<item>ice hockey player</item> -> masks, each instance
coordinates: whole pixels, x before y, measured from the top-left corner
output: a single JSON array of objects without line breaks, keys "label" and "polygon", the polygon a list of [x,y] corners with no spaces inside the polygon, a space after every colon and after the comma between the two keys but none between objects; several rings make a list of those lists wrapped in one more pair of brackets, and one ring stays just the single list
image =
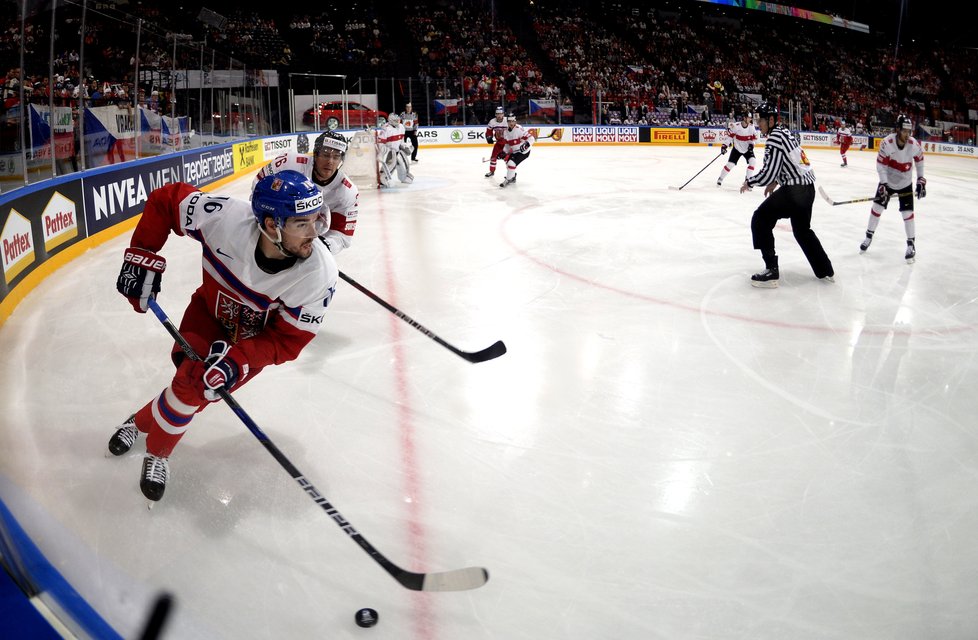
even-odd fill
[{"label": "ice hockey player", "polygon": [[751,276],[751,286],[775,289],[779,282],[779,270],[773,231],[779,219],[789,218],[794,236],[809,262],[816,277],[833,282],[834,269],[819,240],[811,227],[812,210],[815,197],[815,177],[806,154],[788,128],[779,122],[779,109],[768,103],[762,103],[757,110],[757,123],[761,134],[767,136],[762,169],[755,176],[747,178],[740,189],[741,194],[755,186],[765,186],[765,199],[755,211],[751,221],[753,247],[761,252],[766,269]]},{"label": "ice hockey player", "polygon": [[253,189],[263,177],[286,170],[298,171],[311,180],[321,191],[330,216],[329,229],[321,238],[334,256],[351,245],[358,217],[359,193],[357,187],[341,169],[348,147],[346,139],[340,133],[325,131],[315,140],[312,159],[302,154],[290,152],[277,157],[267,164],[257,173],[252,185]]},{"label": "ice hockey player", "polygon": [[488,143],[493,145],[490,160],[489,170],[484,177],[492,177],[496,171],[497,160],[503,153],[503,148],[505,144],[504,135],[508,127],[502,106],[497,106],[495,112],[495,117],[488,122],[485,136]]},{"label": "ice hockey player", "polygon": [[912,179],[912,167],[916,165],[916,197],[922,200],[926,195],[926,179],[924,175],[924,156],[922,146],[912,135],[913,123],[906,115],[899,115],[896,121],[895,132],[890,134],[880,143],[876,166],[879,178],[876,196],[872,204],[865,238],[860,246],[860,251],[864,252],[869,248],[883,212],[887,207],[891,197],[896,194],[898,198],[900,212],[903,218],[907,241],[905,260],[912,264],[915,260],[915,218],[913,193],[911,189]]},{"label": "ice hockey player", "polygon": [[505,144],[502,151],[506,156],[507,173],[505,179],[499,186],[504,188],[516,182],[516,167],[529,156],[531,147],[535,139],[530,133],[517,123],[516,116],[511,113],[506,116],[507,128],[503,135]]},{"label": "ice hockey player", "polygon": [[399,115],[395,113],[390,113],[387,121],[378,134],[378,158],[380,174],[380,182],[383,187],[391,187],[393,183],[393,176],[396,172],[399,181],[405,184],[413,183],[414,177],[409,170],[409,160],[412,147],[405,142],[405,131]]},{"label": "ice hockey player", "polygon": [[841,125],[836,134],[835,142],[840,145],[840,153],[842,161],[841,166],[845,168],[848,166],[846,153],[852,144],[853,140],[852,130],[847,125],[845,120],[841,120]]},{"label": "ice hockey player", "polygon": [[325,234],[328,223],[322,193],[304,174],[286,170],[262,178],[253,189],[251,202],[198,192],[189,184],[173,183],[152,191],[126,251],[116,287],[141,314],[160,291],[166,260],[159,253],[171,233],[202,243],[203,283],[192,295],[179,330],[204,361],[189,359],[175,344],[170,357],[177,369],[169,386],[124,422],[108,441],[109,452],[119,457],[129,451],[141,433],[147,435],[140,485],[143,494],[151,501],[161,500],[168,480],[170,456],[197,413],[220,398],[219,390],[233,391],[256,376],[264,367],[294,360],[317,333],[334,292],[338,273],[334,258],[318,237]]},{"label": "ice hockey player", "polygon": [[[754,152],[754,144],[758,138],[757,130],[751,119],[751,114],[744,107],[741,111],[741,120],[737,122],[729,122],[728,127],[728,133],[732,149],[730,155],[717,180],[717,186],[721,186],[723,181],[737,163],[742,156],[746,159],[747,165],[746,177],[749,178],[756,174],[756,160]],[[728,145],[724,144],[721,148],[721,155],[726,153]]]}]

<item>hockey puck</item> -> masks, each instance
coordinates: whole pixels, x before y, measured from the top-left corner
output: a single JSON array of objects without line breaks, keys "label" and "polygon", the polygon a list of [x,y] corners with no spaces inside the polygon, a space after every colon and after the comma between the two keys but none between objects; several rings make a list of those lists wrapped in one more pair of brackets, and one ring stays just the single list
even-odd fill
[{"label": "hockey puck", "polygon": [[376,610],[369,608],[362,608],[356,612],[355,617],[356,624],[360,627],[367,628],[375,626],[379,619],[379,615]]}]

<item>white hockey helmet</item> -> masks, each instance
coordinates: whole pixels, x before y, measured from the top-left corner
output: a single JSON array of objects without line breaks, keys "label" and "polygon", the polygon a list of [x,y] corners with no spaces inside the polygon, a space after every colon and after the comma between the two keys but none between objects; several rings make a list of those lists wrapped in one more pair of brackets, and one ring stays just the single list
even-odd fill
[{"label": "white hockey helmet", "polygon": [[517,121],[516,115],[514,113],[510,113],[506,115],[506,119],[508,123],[513,123],[514,125]]},{"label": "white hockey helmet", "polygon": [[495,110],[495,113],[498,115],[504,114],[504,108],[501,106],[497,106]]},{"label": "white hockey helmet", "polygon": [[392,124],[398,124],[401,120],[400,116],[396,113],[391,112],[388,116],[388,122]]}]

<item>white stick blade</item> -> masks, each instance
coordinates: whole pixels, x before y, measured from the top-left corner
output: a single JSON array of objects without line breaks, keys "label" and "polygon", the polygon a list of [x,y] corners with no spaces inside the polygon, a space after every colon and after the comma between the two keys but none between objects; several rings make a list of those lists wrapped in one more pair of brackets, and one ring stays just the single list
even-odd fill
[{"label": "white stick blade", "polygon": [[818,189],[819,193],[823,198],[823,199],[831,205],[834,205],[834,203],[830,197],[826,193],[821,185],[819,185]]},{"label": "white stick blade", "polygon": [[480,567],[470,567],[461,569],[437,573],[425,574],[422,591],[458,591],[474,589],[483,586],[488,580],[488,571]]}]

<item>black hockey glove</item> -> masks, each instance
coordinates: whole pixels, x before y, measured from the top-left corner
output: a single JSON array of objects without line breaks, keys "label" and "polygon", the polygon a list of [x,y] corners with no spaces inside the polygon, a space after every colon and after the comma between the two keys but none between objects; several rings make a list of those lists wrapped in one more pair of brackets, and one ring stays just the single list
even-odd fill
[{"label": "black hockey glove", "polygon": [[524,142],[517,150],[518,153],[525,154],[529,152],[530,150],[530,145],[528,142]]},{"label": "black hockey glove", "polygon": [[725,143],[721,147],[721,155],[725,155],[727,153],[728,147]]},{"label": "black hockey glove", "polygon": [[161,288],[161,278],[166,266],[166,259],[148,250],[135,247],[130,247],[125,250],[124,257],[124,262],[117,280],[117,290],[126,297],[137,312],[144,313],[148,310],[148,303],[149,299],[155,299]]},{"label": "black hockey glove", "polygon": [[494,144],[495,142],[494,137],[491,135],[487,135],[486,138],[487,143],[490,144]]},{"label": "black hockey glove", "polygon": [[919,199],[923,199],[926,195],[926,179],[923,177],[918,177],[916,185],[916,197]]}]

